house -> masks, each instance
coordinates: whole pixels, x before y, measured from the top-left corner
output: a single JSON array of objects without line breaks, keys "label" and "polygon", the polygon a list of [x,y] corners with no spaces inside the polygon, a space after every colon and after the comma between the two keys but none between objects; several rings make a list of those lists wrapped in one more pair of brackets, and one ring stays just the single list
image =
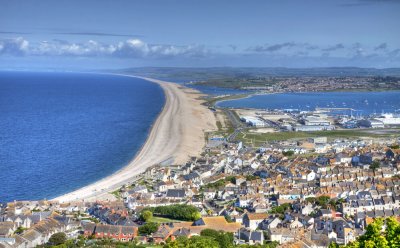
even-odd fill
[{"label": "house", "polygon": [[391,150],[393,149],[388,149],[385,153],[385,157],[390,160],[394,159],[395,157],[395,153]]},{"label": "house", "polygon": [[290,223],[289,226],[291,229],[302,228],[305,226],[299,221],[297,217],[296,216],[295,220]]},{"label": "house", "polygon": [[221,216],[218,216],[214,217],[203,217],[193,223],[193,226],[200,227],[204,229],[213,229],[218,231],[222,231],[234,233],[237,233],[241,226],[241,224],[239,223],[234,222],[232,223],[228,223],[225,218],[226,217]]},{"label": "house", "polygon": [[176,238],[183,237],[191,237],[191,233],[190,228],[181,227],[183,228],[179,228],[172,233],[170,237],[172,239],[170,240],[175,240]]},{"label": "house", "polygon": [[14,222],[8,221],[6,222],[0,222],[0,237],[7,237],[13,234],[16,229],[16,224]]},{"label": "house", "polygon": [[43,234],[38,231],[34,229],[29,229],[21,235],[21,236],[24,241],[24,247],[35,247],[44,243],[48,241],[46,240],[44,240]]},{"label": "house", "polygon": [[293,241],[296,236],[296,235],[295,231],[290,230],[286,228],[271,228],[273,229],[269,229],[268,233],[269,233],[271,242],[272,241],[276,241],[280,244]]},{"label": "house", "polygon": [[242,228],[242,229],[239,230],[238,236],[240,240],[243,240],[250,245],[260,244],[261,246],[264,242],[264,236],[263,232],[259,231],[253,231],[247,230]]},{"label": "house", "polygon": [[156,189],[160,192],[165,192],[169,189],[173,189],[175,187],[173,182],[171,181],[162,181],[158,183],[155,186]]},{"label": "house", "polygon": [[368,165],[372,164],[373,161],[372,154],[362,154],[361,156],[360,154],[359,161],[362,164],[368,164]]},{"label": "house", "polygon": [[356,236],[352,226],[343,219],[341,218],[339,219],[337,219],[332,222],[332,227],[336,234],[337,234],[337,238],[344,240],[344,244],[348,244],[350,242],[354,241]]},{"label": "house", "polygon": [[185,190],[183,189],[168,189],[167,191],[166,198],[171,199],[175,199],[173,200],[180,199],[184,199],[186,196]]},{"label": "house", "polygon": [[245,208],[247,208],[250,204],[250,202],[254,199],[250,196],[244,195],[246,196],[240,196],[236,199],[235,204],[236,207]]},{"label": "house", "polygon": [[210,200],[214,199],[216,195],[216,191],[213,189],[207,189],[209,188],[205,189],[203,193],[204,197],[206,200]]},{"label": "house", "polygon": [[127,192],[130,194],[137,193],[148,193],[148,190],[146,186],[144,185],[139,185],[135,187],[131,190]]},{"label": "house", "polygon": [[160,225],[157,231],[152,235],[153,241],[154,243],[159,244],[166,241],[171,235],[173,231],[173,223],[169,224],[171,225],[165,224]]},{"label": "house", "polygon": [[268,216],[266,213],[246,213],[243,217],[243,224],[248,228],[251,230],[256,230],[259,226]]},{"label": "house", "polygon": [[31,216],[21,215],[17,215],[15,216],[7,216],[9,217],[5,218],[5,221],[10,221],[15,223],[17,227],[30,228],[33,223],[33,219]]},{"label": "house", "polygon": [[267,219],[263,222],[261,224],[261,229],[266,230],[266,229],[277,228],[282,222],[282,221],[279,217],[275,217],[271,216],[271,217]]},{"label": "house", "polygon": [[333,217],[333,211],[329,209],[319,209],[317,215],[324,218],[329,218]]},{"label": "house", "polygon": [[114,239],[125,242],[126,241],[130,241],[137,237],[138,233],[138,227],[128,226],[111,225],[105,224],[94,224],[90,223],[86,225],[84,225],[84,236],[87,237],[93,237],[97,239],[102,239],[107,238]]},{"label": "house", "polygon": [[197,172],[193,172],[185,175],[183,175],[183,179],[186,181],[196,182],[200,182],[201,180],[200,176]]}]

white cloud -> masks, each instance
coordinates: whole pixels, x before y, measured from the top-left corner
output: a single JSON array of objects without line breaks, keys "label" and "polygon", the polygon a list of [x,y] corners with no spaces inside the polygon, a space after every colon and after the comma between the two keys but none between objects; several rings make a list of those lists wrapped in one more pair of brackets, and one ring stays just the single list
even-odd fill
[{"label": "white cloud", "polygon": [[29,42],[21,37],[17,37],[19,38],[0,40],[0,54],[8,54],[20,56],[25,54],[29,52]]},{"label": "white cloud", "polygon": [[114,44],[107,44],[92,40],[82,43],[72,43],[67,41],[61,40],[42,41],[34,44],[31,44],[26,40],[20,37],[14,39],[0,40],[0,54],[17,55],[50,56],[70,56],[93,57],[98,56],[109,57],[136,58],[152,58],[175,57],[179,56],[194,57],[203,56],[209,52],[205,47],[196,45],[188,45],[180,46],[160,44],[149,44],[139,39],[129,39],[125,41]]}]

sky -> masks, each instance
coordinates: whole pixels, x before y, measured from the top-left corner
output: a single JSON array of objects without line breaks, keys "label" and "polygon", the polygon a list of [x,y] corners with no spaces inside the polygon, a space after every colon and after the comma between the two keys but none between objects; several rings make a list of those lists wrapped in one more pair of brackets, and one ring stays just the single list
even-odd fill
[{"label": "sky", "polygon": [[163,67],[288,67],[292,68],[352,66],[381,68],[400,67],[400,0],[253,0],[249,1],[223,0],[180,1],[176,0],[146,0],[142,1],[130,0],[67,0],[32,0],[28,1],[14,0],[0,0],[0,70],[17,69],[62,69],[66,70],[109,69],[150,66]]}]

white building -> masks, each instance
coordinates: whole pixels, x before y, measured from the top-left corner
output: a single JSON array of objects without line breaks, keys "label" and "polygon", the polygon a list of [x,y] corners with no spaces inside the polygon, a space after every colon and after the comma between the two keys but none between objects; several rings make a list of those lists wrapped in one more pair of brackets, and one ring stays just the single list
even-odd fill
[{"label": "white building", "polygon": [[374,118],[377,120],[381,122],[385,125],[400,125],[400,117],[397,117],[392,114],[384,114],[380,117]]},{"label": "white building", "polygon": [[266,123],[262,120],[256,117],[248,116],[244,116],[240,118],[241,120],[245,122],[249,125],[257,127],[265,127],[266,125]]}]

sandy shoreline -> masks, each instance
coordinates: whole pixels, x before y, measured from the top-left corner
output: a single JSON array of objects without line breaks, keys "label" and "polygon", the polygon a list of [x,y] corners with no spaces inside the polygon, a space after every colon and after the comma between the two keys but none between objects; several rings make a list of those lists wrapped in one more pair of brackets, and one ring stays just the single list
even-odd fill
[{"label": "sandy shoreline", "polygon": [[[98,181],[77,190],[53,199],[62,202],[68,202],[81,200],[90,201],[112,199],[110,192],[131,181],[139,174],[151,166],[157,164],[173,157],[175,165],[186,162],[190,156],[196,156],[200,154],[205,143],[204,131],[216,129],[216,121],[213,113],[200,103],[203,103],[199,99],[199,93],[196,91],[177,84],[149,78],[142,78],[160,85],[164,91],[166,102],[161,112],[154,123],[147,139],[141,150],[137,155],[128,165],[111,175]],[[129,75],[120,75],[123,76],[131,76]]]}]

